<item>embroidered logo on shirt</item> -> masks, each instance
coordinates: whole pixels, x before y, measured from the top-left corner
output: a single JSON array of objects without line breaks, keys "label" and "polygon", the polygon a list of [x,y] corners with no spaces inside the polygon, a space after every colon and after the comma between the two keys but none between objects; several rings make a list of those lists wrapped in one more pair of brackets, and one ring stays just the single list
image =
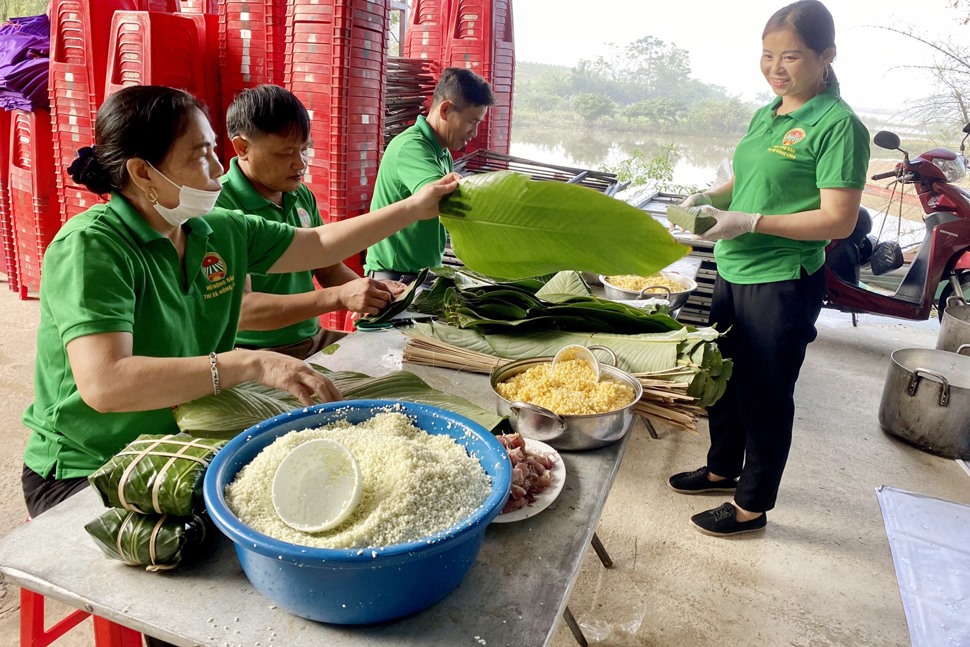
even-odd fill
[{"label": "embroidered logo on shirt", "polygon": [[806,134],[802,128],[793,128],[786,133],[783,138],[782,143],[783,146],[794,146],[805,138]]},{"label": "embroidered logo on shirt", "polygon": [[227,269],[227,265],[221,256],[214,252],[208,252],[202,259],[201,267],[203,275],[212,283],[219,281],[226,277]]},{"label": "embroidered logo on shirt", "polygon": [[306,228],[311,227],[312,223],[309,213],[303,207],[297,208],[297,213],[302,227]]}]

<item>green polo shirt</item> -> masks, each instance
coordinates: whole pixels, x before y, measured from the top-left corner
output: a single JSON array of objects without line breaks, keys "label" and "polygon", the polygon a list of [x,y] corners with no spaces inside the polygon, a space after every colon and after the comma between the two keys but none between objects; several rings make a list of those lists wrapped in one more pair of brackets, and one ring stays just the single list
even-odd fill
[{"label": "green polo shirt", "polygon": [[139,434],[161,434],[178,432],[171,409],[120,413],[99,413],[88,406],[79,395],[65,347],[71,340],[92,334],[121,332],[132,334],[132,355],[159,357],[191,357],[232,350],[241,304],[243,277],[248,273],[265,273],[287,248],[294,237],[292,228],[217,208],[205,218],[193,218],[186,224],[187,238],[183,262],[169,239],[156,232],[118,193],[107,204],[97,205],[68,221],[55,236],[44,255],[40,296],[41,319],[38,331],[34,383],[34,400],[23,415],[23,422],[31,431],[24,457],[25,464],[44,478],[53,473],[57,479],[87,476]]},{"label": "green polo shirt", "polygon": [[[395,137],[388,145],[382,158],[370,207],[373,211],[404,199],[414,194],[424,185],[437,180],[452,172],[453,160],[449,151],[442,147],[424,116],[418,116],[416,123]],[[446,240],[445,230],[438,218],[416,222],[367,249],[365,271],[394,271],[414,274],[425,267],[441,266]]]},{"label": "green polo shirt", "polygon": [[[223,187],[217,205],[222,207],[260,216],[270,221],[285,223],[294,227],[314,227],[323,225],[313,193],[304,184],[296,191],[284,193],[282,207],[273,203],[258,193],[240,169],[237,159],[232,158],[229,170],[221,179]],[[319,318],[313,317],[302,322],[271,331],[238,331],[235,342],[240,345],[264,348],[292,344],[313,336],[320,330]],[[251,277],[252,291],[256,292],[283,295],[300,294],[315,291],[312,271],[299,272]]]},{"label": "green polo shirt", "polygon": [[[788,115],[775,115],[781,99],[758,110],[751,120],[748,131],[737,146],[734,155],[735,181],[730,209],[743,212],[769,214],[773,217],[818,209],[820,205],[820,189],[835,188],[860,189],[864,187],[870,152],[868,131],[851,109],[840,97],[837,82]],[[717,241],[715,251],[718,273],[730,282],[741,284],[763,283],[797,279],[803,270],[812,274],[824,265],[824,248],[828,241],[800,241],[759,233],[749,233],[730,240]]]}]

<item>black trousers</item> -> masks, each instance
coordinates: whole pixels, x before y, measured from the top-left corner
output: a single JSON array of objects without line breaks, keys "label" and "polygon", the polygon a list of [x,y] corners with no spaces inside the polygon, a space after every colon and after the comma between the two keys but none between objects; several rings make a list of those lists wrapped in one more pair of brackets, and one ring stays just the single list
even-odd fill
[{"label": "black trousers", "polygon": [[734,361],[733,372],[723,397],[709,409],[711,444],[707,465],[712,473],[730,478],[739,477],[735,500],[742,509],[761,512],[773,509],[790,449],[794,414],[794,389],[808,344],[816,338],[815,324],[821,308],[825,285],[824,269],[808,276],[804,271],[798,280],[749,285],[733,284],[719,277],[716,281],[711,312],[711,323],[726,333],[719,342],[722,353]]},{"label": "black trousers", "polygon": [[45,479],[24,464],[22,471],[22,488],[28,513],[31,517],[35,517],[71,496],[78,491],[88,486],[88,481],[85,477],[57,480],[52,475]]}]

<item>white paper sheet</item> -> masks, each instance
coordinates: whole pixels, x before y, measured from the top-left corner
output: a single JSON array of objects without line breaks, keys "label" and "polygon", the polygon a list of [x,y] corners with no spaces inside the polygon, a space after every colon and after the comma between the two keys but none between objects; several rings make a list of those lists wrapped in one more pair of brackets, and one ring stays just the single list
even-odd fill
[{"label": "white paper sheet", "polygon": [[880,485],[876,492],[882,511],[913,647],[970,647],[970,506],[959,504]]}]

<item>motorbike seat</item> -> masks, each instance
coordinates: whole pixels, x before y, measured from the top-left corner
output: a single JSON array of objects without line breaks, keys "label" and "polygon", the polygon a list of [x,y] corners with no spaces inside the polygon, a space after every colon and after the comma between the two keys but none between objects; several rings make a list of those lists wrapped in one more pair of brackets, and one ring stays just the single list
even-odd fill
[{"label": "motorbike seat", "polygon": [[847,238],[833,241],[826,251],[826,263],[840,279],[853,285],[858,284],[860,276],[860,265],[869,259],[863,257],[863,250],[868,248],[869,255],[871,255],[871,246],[867,238],[872,228],[872,221],[867,208],[860,207],[854,231]]}]

